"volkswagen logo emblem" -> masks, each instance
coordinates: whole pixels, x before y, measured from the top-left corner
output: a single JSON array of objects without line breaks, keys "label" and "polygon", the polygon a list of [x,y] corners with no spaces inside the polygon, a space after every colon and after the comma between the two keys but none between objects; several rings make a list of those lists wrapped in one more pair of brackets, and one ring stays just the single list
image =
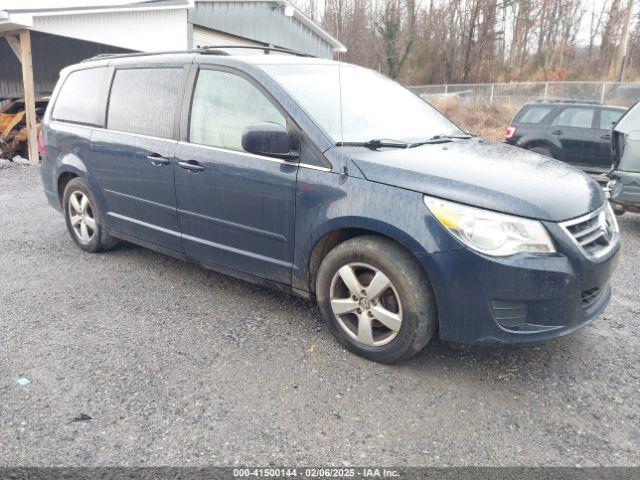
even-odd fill
[{"label": "volkswagen logo emblem", "polygon": [[364,297],[362,297],[359,301],[359,303],[360,307],[364,310],[368,310],[371,308],[371,304],[370,300]]}]

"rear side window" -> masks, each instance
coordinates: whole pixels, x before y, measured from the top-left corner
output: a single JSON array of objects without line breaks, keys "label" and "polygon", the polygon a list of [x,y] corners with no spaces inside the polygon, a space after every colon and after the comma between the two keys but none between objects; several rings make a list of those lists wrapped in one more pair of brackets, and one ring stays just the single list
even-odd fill
[{"label": "rear side window", "polygon": [[250,124],[260,122],[274,122],[287,127],[286,119],[261,91],[247,80],[237,75],[227,72],[211,70],[202,70],[199,74],[193,98],[190,125],[190,142],[218,147],[232,150],[243,151],[241,139],[244,129]]},{"label": "rear side window", "polygon": [[104,119],[106,91],[108,87],[108,79],[109,70],[105,68],[92,68],[94,69],[81,70],[70,73],[65,80],[56,100],[52,115],[52,119],[82,124],[102,126]]},{"label": "rear side window", "polygon": [[617,122],[624,112],[615,110],[601,110],[600,115],[600,129],[605,130],[611,130],[616,122]]},{"label": "rear side window", "polygon": [[141,69],[124,69],[116,71],[112,85],[107,118],[107,128],[119,131],[171,139],[174,135],[173,128],[177,102],[182,93],[181,82],[183,70],[179,68],[145,68]]},{"label": "rear side window", "polygon": [[536,124],[540,123],[543,119],[554,108],[551,106],[536,106],[534,107],[528,107],[521,112],[517,120],[520,123],[525,123]]},{"label": "rear side window", "polygon": [[578,128],[592,128],[593,117],[594,115],[594,110],[585,108],[567,108],[556,117],[552,123],[552,125]]}]

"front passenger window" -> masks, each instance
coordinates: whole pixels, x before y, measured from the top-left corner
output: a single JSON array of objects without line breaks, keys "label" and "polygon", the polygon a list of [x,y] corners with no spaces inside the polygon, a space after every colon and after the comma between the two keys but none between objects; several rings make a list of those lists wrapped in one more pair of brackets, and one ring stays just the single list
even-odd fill
[{"label": "front passenger window", "polygon": [[189,136],[190,142],[238,151],[243,151],[241,140],[244,129],[250,124],[260,122],[274,122],[286,127],[286,119],[261,91],[247,80],[235,74],[222,71],[208,70],[201,70],[198,77],[192,103]]}]

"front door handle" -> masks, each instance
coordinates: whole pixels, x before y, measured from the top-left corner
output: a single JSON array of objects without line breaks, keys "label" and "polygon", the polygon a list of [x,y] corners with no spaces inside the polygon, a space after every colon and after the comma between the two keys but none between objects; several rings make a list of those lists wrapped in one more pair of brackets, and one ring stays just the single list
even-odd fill
[{"label": "front door handle", "polygon": [[181,161],[178,163],[180,167],[184,169],[194,173],[202,171],[206,168],[197,162],[192,160],[190,161]]},{"label": "front door handle", "polygon": [[600,139],[611,140],[611,138],[612,138],[610,134],[607,134],[600,137],[602,138]]},{"label": "front door handle", "polygon": [[147,159],[152,165],[156,166],[160,166],[169,165],[170,161],[169,159],[158,155],[153,154],[155,155],[149,155],[148,154]]},{"label": "front door handle", "polygon": [[551,132],[555,135],[562,135],[564,132],[561,130],[556,130]]}]

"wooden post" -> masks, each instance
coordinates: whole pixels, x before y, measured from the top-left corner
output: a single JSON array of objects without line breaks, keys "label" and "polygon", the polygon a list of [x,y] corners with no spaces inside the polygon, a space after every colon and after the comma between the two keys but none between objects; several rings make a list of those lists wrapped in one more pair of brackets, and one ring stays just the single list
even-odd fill
[{"label": "wooden post", "polygon": [[30,31],[26,30],[22,30],[19,35],[20,41],[20,59],[22,66],[23,85],[25,102],[27,132],[28,136],[28,149],[29,163],[32,165],[39,165],[39,159],[37,133],[37,123],[35,109],[35,97],[31,44]]}]

